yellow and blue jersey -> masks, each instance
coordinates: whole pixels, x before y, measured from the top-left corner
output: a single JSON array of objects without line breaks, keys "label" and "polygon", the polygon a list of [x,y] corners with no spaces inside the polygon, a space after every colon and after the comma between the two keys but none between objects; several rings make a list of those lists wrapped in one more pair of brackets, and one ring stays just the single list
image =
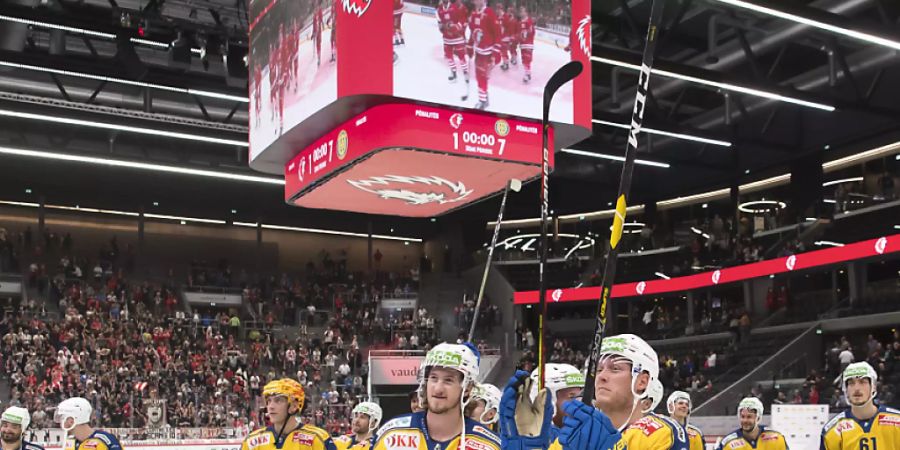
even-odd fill
[{"label": "yellow and blue jersey", "polygon": [[900,410],[880,406],[875,416],[867,420],[862,420],[853,416],[851,410],[839,414],[826,424],[823,428],[820,444],[820,450],[879,450],[900,449]]},{"label": "yellow and blue jersey", "polygon": [[[673,419],[653,414],[648,414],[625,429],[620,440],[612,449],[617,450],[689,450],[687,431]],[[548,450],[584,450],[582,449],[571,449],[564,447],[558,440],[554,440]]]},{"label": "yellow and blue jersey", "polygon": [[95,430],[88,438],[83,441],[77,441],[71,439],[67,440],[65,449],[68,450],[125,450],[124,449],[117,437],[110,433],[102,430]]},{"label": "yellow and blue jersey", "polygon": [[690,450],[705,450],[705,443],[703,435],[700,429],[693,425],[687,423],[686,430],[688,435],[689,447]]},{"label": "yellow and blue jersey", "polygon": [[337,450],[334,442],[326,431],[311,425],[304,425],[278,438],[278,431],[273,427],[260,428],[249,434],[242,443],[241,450]]},{"label": "yellow and blue jersey", "polygon": [[766,429],[763,425],[759,425],[760,432],[756,439],[751,439],[743,435],[743,431],[739,429],[724,437],[718,446],[716,450],[788,450],[787,441],[782,433],[772,430]]},{"label": "yellow and blue jersey", "polygon": [[[464,446],[460,446],[460,434],[447,441],[436,441],[430,437],[425,419],[427,412],[418,412],[397,417],[389,421],[378,430],[372,450],[462,450]],[[465,450],[501,450],[500,438],[482,424],[469,418],[465,418]]]},{"label": "yellow and blue jersey", "polygon": [[357,440],[356,434],[347,434],[349,435],[344,435],[333,438],[333,440],[337,450],[369,450],[372,446],[374,442],[374,436],[363,440]]}]

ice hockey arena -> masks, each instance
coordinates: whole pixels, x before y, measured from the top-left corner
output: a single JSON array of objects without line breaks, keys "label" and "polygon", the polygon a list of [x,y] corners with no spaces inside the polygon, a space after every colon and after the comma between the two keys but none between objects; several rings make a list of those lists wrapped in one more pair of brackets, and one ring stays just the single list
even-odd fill
[{"label": "ice hockey arena", "polygon": [[0,0],[0,450],[900,450],[900,6],[897,0]]}]

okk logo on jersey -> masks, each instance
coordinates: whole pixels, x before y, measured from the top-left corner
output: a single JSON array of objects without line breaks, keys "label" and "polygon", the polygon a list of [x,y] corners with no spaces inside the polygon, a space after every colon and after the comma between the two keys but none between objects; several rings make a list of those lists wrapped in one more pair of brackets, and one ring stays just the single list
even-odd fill
[{"label": "okk logo on jersey", "polygon": [[642,281],[638,283],[636,287],[636,290],[639,295],[643,295],[644,292],[646,287],[646,282]]},{"label": "okk logo on jersey", "polygon": [[713,284],[718,284],[720,280],[721,276],[721,274],[720,270],[716,270],[712,275],[712,280]]},{"label": "okk logo on jersey", "polygon": [[452,115],[451,115],[449,119],[449,122],[451,126],[455,129],[459,129],[462,124],[463,120],[463,115],[460,113],[456,113]]},{"label": "okk logo on jersey", "polygon": [[796,255],[790,255],[792,256],[788,257],[785,263],[786,268],[790,271],[794,270],[796,263],[797,259]]},{"label": "okk logo on jersey", "polygon": [[384,441],[386,448],[390,450],[397,449],[397,450],[408,449],[418,449],[420,436],[412,434],[395,433],[387,437]]},{"label": "okk logo on jersey", "polygon": [[362,17],[363,15],[368,9],[371,6],[372,0],[342,0],[343,9],[349,14],[354,14],[358,17]]},{"label": "okk logo on jersey", "polygon": [[887,238],[883,237],[881,237],[876,241],[875,246],[875,250],[878,254],[882,254],[885,252],[887,244]]},{"label": "okk logo on jersey", "polygon": [[590,15],[587,15],[579,21],[575,34],[578,41],[578,47],[583,51],[586,56],[591,57],[591,19]]}]

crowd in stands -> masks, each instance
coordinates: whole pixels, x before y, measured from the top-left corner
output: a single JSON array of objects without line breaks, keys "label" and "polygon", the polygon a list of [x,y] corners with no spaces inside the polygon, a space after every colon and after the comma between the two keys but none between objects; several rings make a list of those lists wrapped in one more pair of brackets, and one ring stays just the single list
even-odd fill
[{"label": "crowd in stands", "polygon": [[[365,396],[367,370],[363,349],[378,338],[388,341],[396,337],[392,331],[406,326],[400,317],[381,317],[377,303],[386,295],[410,294],[417,290],[416,273],[402,275],[380,271],[371,277],[347,270],[345,257],[334,263],[324,251],[318,264],[310,263],[300,275],[260,276],[242,271],[235,275],[224,260],[211,269],[203,263],[194,264],[185,278],[170,272],[164,280],[140,281],[130,279],[130,248],[121,253],[114,238],[92,258],[72,255],[72,237],[45,232],[43,241],[36,244],[29,227],[10,240],[5,231],[0,239],[3,255],[15,254],[18,260],[8,268],[24,270],[31,294],[27,301],[15,300],[4,306],[0,329],[0,377],[8,378],[11,404],[21,404],[33,412],[32,428],[50,427],[54,406],[67,396],[83,395],[93,403],[99,421],[109,427],[175,426],[180,427],[250,427],[262,425],[264,408],[260,390],[267,381],[286,376],[300,380],[306,387],[305,419],[336,434],[350,432],[350,409]],[[195,308],[187,311],[177,291],[194,286],[237,289],[262,319],[245,315],[250,309]],[[305,312],[298,336],[289,340],[278,336],[277,325],[298,323],[286,313],[296,308]],[[435,321],[422,310],[415,325],[434,336]],[[159,399],[165,399],[163,420],[157,415]],[[432,338],[423,339],[422,347],[433,345]],[[21,268],[17,261],[35,260]]]}]

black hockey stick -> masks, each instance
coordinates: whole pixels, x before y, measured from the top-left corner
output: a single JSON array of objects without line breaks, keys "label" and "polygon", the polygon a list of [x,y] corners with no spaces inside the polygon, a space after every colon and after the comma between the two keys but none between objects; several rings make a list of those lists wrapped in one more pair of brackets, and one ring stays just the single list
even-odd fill
[{"label": "black hockey stick", "polygon": [[600,291],[601,295],[596,316],[594,335],[589,352],[585,386],[582,399],[584,403],[591,405],[594,397],[594,391],[596,370],[603,339],[606,331],[607,305],[615,277],[618,253],[617,245],[621,239],[636,156],[638,143],[637,136],[641,128],[658,34],[658,28],[660,24],[665,0],[653,0],[652,2],[647,36],[643,53],[636,95],[626,147],[625,156],[617,197],[609,250],[607,256]]},{"label": "black hockey stick", "polygon": [[547,247],[547,223],[549,212],[549,190],[548,186],[549,168],[549,154],[554,150],[549,148],[549,115],[550,107],[553,97],[560,87],[578,76],[583,71],[583,64],[578,61],[571,61],[560,68],[551,76],[544,88],[543,101],[542,130],[542,163],[540,201],[540,209],[541,215],[540,228],[539,297],[540,301],[538,362],[541,373],[539,384],[539,389],[544,387],[544,367],[546,356],[546,350],[544,322],[547,308],[545,296],[546,290],[544,272],[548,252]]},{"label": "black hockey stick", "polygon": [[504,190],[498,215],[495,225],[489,249],[477,298],[473,317],[468,336],[468,341],[474,343],[474,339],[477,321],[478,319],[486,285],[492,262],[493,255],[497,242],[509,191],[517,192],[521,191],[522,183],[519,179],[510,179]]}]

